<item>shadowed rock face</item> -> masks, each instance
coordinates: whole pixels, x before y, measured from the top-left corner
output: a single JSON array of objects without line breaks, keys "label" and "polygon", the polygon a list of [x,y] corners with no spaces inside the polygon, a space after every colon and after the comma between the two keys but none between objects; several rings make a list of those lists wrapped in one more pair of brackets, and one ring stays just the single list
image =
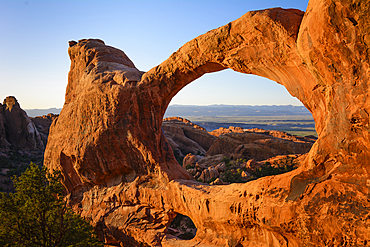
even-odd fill
[{"label": "shadowed rock face", "polygon": [[[369,122],[370,102],[368,98],[370,36],[369,5],[364,1],[336,1],[310,0],[306,13],[296,10],[272,9],[249,12],[237,20],[198,37],[187,43],[160,65],[145,73],[138,71],[123,51],[107,46],[101,40],[84,40],[70,43],[69,53],[71,61],[65,104],[59,117],[51,127],[44,163],[50,168],[61,170],[69,194],[67,198],[75,210],[91,220],[106,243],[120,243],[124,246],[254,246],[328,246],[348,245],[363,246],[370,241],[369,163]],[[193,181],[184,169],[176,163],[172,151],[161,130],[162,117],[172,97],[185,86],[204,74],[225,69],[267,77],[283,85],[311,111],[315,120],[318,140],[298,169],[282,175],[266,177],[244,184],[233,184],[225,186],[209,186]],[[196,238],[186,241],[175,239],[165,231],[177,213],[189,216],[197,228]]]},{"label": "shadowed rock face", "polygon": [[54,120],[59,116],[50,112],[49,114],[41,116],[37,116],[32,118],[30,118],[35,125],[40,134],[42,140],[46,145],[49,132],[50,126],[53,120]]},{"label": "shadowed rock face", "polygon": [[16,98],[12,96],[9,96],[4,99],[2,106],[0,103],[0,148],[13,147],[28,150],[44,150],[44,144],[39,133],[36,128],[34,124],[27,115],[25,111],[21,109],[19,104]]}]

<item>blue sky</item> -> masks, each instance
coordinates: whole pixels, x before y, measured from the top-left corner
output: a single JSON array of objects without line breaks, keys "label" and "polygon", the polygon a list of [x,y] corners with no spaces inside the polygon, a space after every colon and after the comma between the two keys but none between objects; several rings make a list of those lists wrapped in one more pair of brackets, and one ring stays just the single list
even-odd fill
[{"label": "blue sky", "polygon": [[[194,0],[120,1],[64,0],[34,1],[0,0],[0,102],[8,95],[15,95],[23,109],[44,109],[53,107],[62,108],[70,63],[67,52],[69,40],[77,40],[85,38],[100,38],[107,44],[123,50],[130,58],[139,70],[146,71],[166,60],[170,55],[188,41],[210,30],[226,24],[238,18],[248,11],[276,7],[306,9],[308,0],[284,0],[280,1],[262,0],[257,1],[243,0]],[[291,96],[284,87],[266,79],[257,76],[241,74],[230,70],[226,70],[204,76],[188,85],[173,98],[171,104],[203,105],[220,104],[259,105],[302,105],[299,101]]]}]

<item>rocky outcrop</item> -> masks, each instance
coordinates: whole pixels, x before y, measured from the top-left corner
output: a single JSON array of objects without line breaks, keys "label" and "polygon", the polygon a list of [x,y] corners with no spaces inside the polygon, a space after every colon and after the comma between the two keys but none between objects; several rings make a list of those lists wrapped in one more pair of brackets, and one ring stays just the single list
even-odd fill
[{"label": "rocky outcrop", "polygon": [[5,148],[10,146],[11,145],[6,138],[5,120],[4,117],[3,113],[4,109],[4,107],[0,102],[0,148]]},{"label": "rocky outcrop", "polygon": [[208,167],[208,168],[203,170],[200,176],[200,179],[202,179],[202,181],[207,181],[213,178],[218,178],[220,174],[219,173],[217,169],[213,167]]},{"label": "rocky outcrop", "polygon": [[179,117],[165,118],[162,123],[162,128],[166,137],[170,144],[173,150],[178,150],[183,156],[189,153],[196,154],[201,154],[205,155],[207,151],[216,139],[215,137],[211,135],[202,127],[198,125],[194,124],[188,120]]},{"label": "rocky outcrop", "polygon": [[0,103],[0,147],[6,148],[9,147],[15,147],[20,149],[29,150],[44,150],[44,144],[39,133],[34,124],[27,115],[25,111],[21,109],[19,104],[16,98],[12,96],[9,96],[4,99],[2,106]]},{"label": "rocky outcrop", "polygon": [[189,153],[184,157],[183,162],[183,167],[186,168],[188,166],[193,166],[193,168],[199,159],[199,157],[190,153]]},{"label": "rocky outcrop", "polygon": [[58,116],[57,114],[49,113],[49,114],[41,116],[37,116],[33,118],[30,118],[35,125],[41,136],[42,141],[46,144],[47,143],[47,139],[49,134],[49,130],[52,123]]},{"label": "rocky outcrop", "polygon": [[171,123],[176,123],[181,122],[187,124],[185,125],[189,125],[196,129],[197,129],[201,130],[206,131],[206,129],[199,125],[192,123],[190,120],[182,118],[183,117],[168,117],[163,119],[163,123],[161,124],[166,123],[164,124]]},{"label": "rocky outcrop", "polygon": [[308,138],[293,136],[281,131],[246,130],[242,132],[232,132],[218,136],[217,140],[212,145],[207,152],[206,156],[211,156],[221,154],[224,156],[234,159],[248,159],[264,160],[278,155],[291,154],[303,154],[308,152],[311,148],[314,142],[313,138]]},{"label": "rocky outcrop", "polygon": [[[154,114],[157,110],[158,103],[151,102],[155,91],[149,90],[145,93],[138,88],[138,83],[143,73],[136,69],[134,65],[124,52],[106,45],[100,40],[81,40],[78,44],[70,42],[69,55],[72,61],[70,71],[68,76],[69,80],[66,92],[66,101],[57,121],[53,122],[50,129],[47,147],[45,154],[45,163],[49,168],[61,170],[64,176],[64,182],[69,192],[83,191],[97,185],[115,185],[132,182],[139,176],[148,175],[156,171],[159,177],[164,175],[164,179],[180,178],[189,179],[190,175],[177,163],[161,129],[162,118],[156,119]],[[141,125],[147,126],[143,129]]]},{"label": "rocky outcrop", "polygon": [[229,133],[244,133],[244,130],[240,127],[229,126],[229,128],[226,128],[222,127],[218,129],[214,130],[211,132],[209,133],[212,135],[217,137],[221,135],[223,135]]},{"label": "rocky outcrop", "polygon": [[[68,193],[67,199],[72,207],[83,216],[90,219],[106,243],[119,243],[123,246],[333,246],[368,246],[370,231],[370,203],[368,197],[370,178],[369,174],[370,142],[368,133],[370,105],[368,94],[369,76],[369,54],[370,6],[364,1],[324,0],[310,0],[306,13],[298,10],[271,9],[249,12],[237,20],[198,37],[187,43],[160,65],[145,73],[138,71],[124,53],[97,40],[84,40],[70,43],[69,54],[72,62],[64,107],[58,119],[52,124],[44,162],[49,168],[61,170]],[[175,160],[172,151],[161,130],[162,117],[171,99],[185,86],[204,74],[222,70],[226,68],[266,77],[283,85],[311,111],[315,120],[318,139],[297,170],[280,175],[264,177],[247,183],[211,186],[196,182]],[[169,234],[166,229],[177,213],[191,218],[197,228],[196,237],[191,240],[182,241]]]}]

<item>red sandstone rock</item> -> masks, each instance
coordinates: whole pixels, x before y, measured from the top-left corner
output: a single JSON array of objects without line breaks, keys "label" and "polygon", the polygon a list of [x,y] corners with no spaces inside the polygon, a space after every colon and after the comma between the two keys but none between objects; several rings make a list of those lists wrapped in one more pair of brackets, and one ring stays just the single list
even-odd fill
[{"label": "red sandstone rock", "polygon": [[205,155],[210,146],[212,145],[216,138],[208,133],[205,129],[185,119],[177,117],[173,117],[164,119],[162,126],[163,131],[173,150],[178,150],[181,155],[185,155],[189,153],[196,154],[201,154]]},{"label": "red sandstone rock", "polygon": [[229,133],[244,133],[244,131],[241,127],[237,127],[231,126],[227,129],[222,127],[218,129],[214,130],[211,132],[210,133],[210,134],[215,136],[217,137],[221,135],[223,135]]},{"label": "red sandstone rock", "polygon": [[183,117],[169,117],[164,119],[163,118],[163,123],[174,122],[180,122],[184,123],[188,125],[190,125],[195,128],[198,129],[205,131],[207,130],[201,126],[198,125],[191,122],[190,120],[182,118]]},{"label": "red sandstone rock", "polygon": [[213,178],[218,178],[220,174],[219,173],[217,169],[213,167],[208,167],[208,168],[203,170],[199,178],[204,182],[206,182]]},{"label": "red sandstone rock", "polygon": [[212,185],[224,185],[229,184],[224,182],[219,178],[215,178],[217,179],[209,184]]},{"label": "red sandstone rock", "polygon": [[188,166],[195,166],[195,165],[199,158],[197,156],[190,153],[186,155],[183,160],[183,167],[186,168]]},{"label": "red sandstone rock", "polygon": [[[279,131],[271,131],[257,132],[245,131],[241,133],[237,132],[232,132],[227,134],[219,135],[217,139],[208,150],[206,156],[211,156],[219,154],[234,159],[247,159],[264,160],[278,155],[289,154],[302,154],[306,153],[311,149],[312,145],[311,138],[307,141],[303,138],[299,138],[289,135],[284,136],[280,133],[287,133]],[[281,138],[275,137],[269,133],[279,133]]]},{"label": "red sandstone rock", "polygon": [[222,162],[215,166],[215,167],[219,172],[223,172],[226,171],[226,166],[225,162]]},{"label": "red sandstone rock", "polygon": [[[152,91],[147,91],[146,97],[141,90],[137,88],[137,83],[143,73],[136,69],[134,65],[122,51],[105,45],[102,40],[80,40],[79,43],[69,48],[69,54],[72,62],[66,94],[65,104],[56,122],[51,127],[45,156],[46,164],[49,168],[62,170],[64,177],[64,182],[69,191],[85,190],[96,185],[116,185],[122,182],[132,182],[138,175],[146,175],[157,170],[161,176],[172,178],[184,178],[189,179],[190,175],[180,167],[174,158],[170,147],[161,132],[162,115],[158,120],[153,114],[158,110],[154,102],[150,103]],[[138,127],[142,124],[146,125],[147,129]],[[144,100],[145,104],[139,103]]]},{"label": "red sandstone rock", "polygon": [[[369,173],[370,143],[368,132],[370,105],[368,94],[369,76],[369,52],[370,6],[366,1],[322,0],[310,0],[306,14],[298,10],[271,9],[249,12],[237,20],[198,37],[186,44],[161,64],[143,75],[123,53],[97,40],[83,40],[78,43],[72,42],[69,51],[72,62],[64,107],[57,121],[52,125],[44,162],[49,168],[61,170],[69,194],[67,198],[74,210],[92,221],[99,233],[99,237],[109,243],[119,243],[123,246],[332,246],[368,246],[370,231]],[[174,159],[172,151],[160,129],[163,115],[172,97],[186,85],[206,73],[218,71],[227,68],[266,77],[283,85],[311,111],[315,120],[318,139],[297,170],[288,173],[263,178],[243,184],[209,186],[189,180],[190,176]],[[180,241],[165,230],[177,213],[189,216],[198,229],[194,240]]]}]

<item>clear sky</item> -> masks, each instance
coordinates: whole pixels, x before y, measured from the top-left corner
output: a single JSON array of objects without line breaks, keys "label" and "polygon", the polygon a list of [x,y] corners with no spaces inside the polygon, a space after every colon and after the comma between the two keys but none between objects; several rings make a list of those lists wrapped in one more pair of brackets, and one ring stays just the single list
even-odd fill
[{"label": "clear sky", "polygon": [[[141,0],[121,1],[66,0],[62,1],[52,0],[47,1],[33,0],[24,1],[12,0],[0,0],[0,103],[7,96],[12,95],[17,98],[23,109],[44,109],[53,107],[62,108],[63,104],[70,62],[67,52],[69,40],[77,40],[85,38],[100,38],[107,44],[123,50],[130,58],[139,70],[146,71],[166,60],[170,55],[188,41],[210,30],[224,25],[240,17],[248,11],[276,7],[306,9],[308,0],[181,0],[169,0],[145,1]],[[302,105],[299,101],[291,96],[284,87],[266,79],[255,76],[242,74],[229,70],[208,74],[188,85],[173,98],[171,104],[203,105],[220,104],[259,105]]]}]

